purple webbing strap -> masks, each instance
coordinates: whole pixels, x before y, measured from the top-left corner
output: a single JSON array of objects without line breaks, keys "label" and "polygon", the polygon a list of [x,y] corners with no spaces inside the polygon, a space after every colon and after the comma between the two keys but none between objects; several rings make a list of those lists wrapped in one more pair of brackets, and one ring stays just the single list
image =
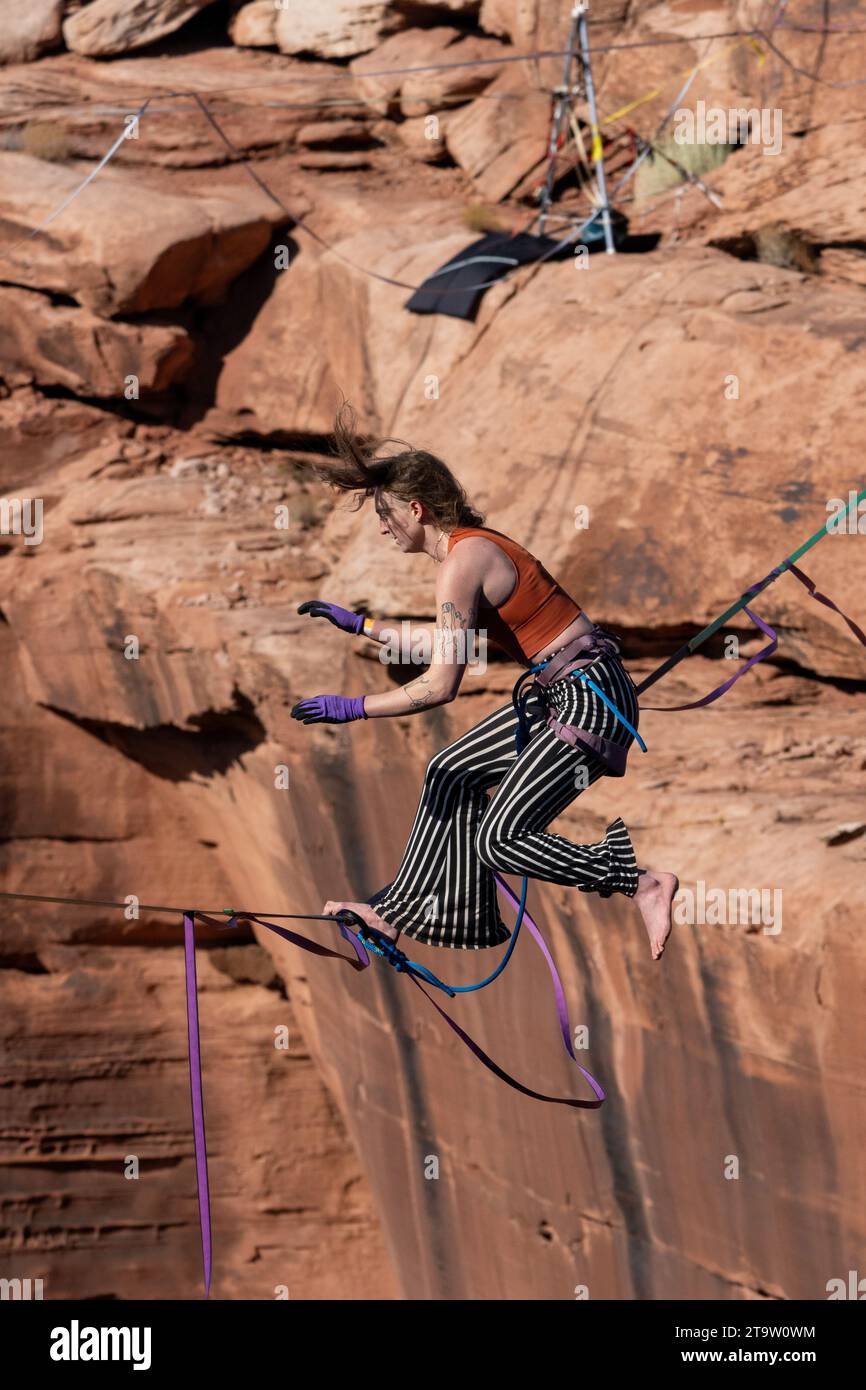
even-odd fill
[{"label": "purple webbing strap", "polygon": [[[212,1261],[207,1155],[204,1128],[200,1041],[198,1019],[194,924],[196,916],[218,929],[237,928],[239,917],[235,914],[225,921],[200,912],[184,913],[185,954],[190,1080],[201,1235],[206,1293],[209,1297]],[[552,977],[558,1017],[566,1051],[578,1066],[598,1099],[591,1101],[549,1096],[530,1089],[504,1071],[436,1002],[410,972],[410,978],[450,1027],[486,1068],[515,1090],[540,1101],[588,1109],[598,1109],[607,1097],[603,1088],[577,1060],[573,1048],[564,990],[554,962],[540,931],[525,908],[523,918],[544,956]],[[298,933],[278,926],[250,913],[243,913],[239,919],[256,922],[310,953],[343,960],[356,970],[363,970],[370,965],[369,953],[345,924],[340,924],[341,935],[353,945],[357,958],[353,960]],[[495,880],[513,906],[519,907],[519,901],[505,881],[495,874]]]},{"label": "purple webbing strap", "polygon": [[[748,660],[732,677],[700,700],[682,705],[665,707],[645,706],[640,708],[661,712],[673,712],[703,707],[719,698],[743,675],[753,666],[773,653],[777,649],[778,641],[776,633],[746,606],[743,611],[772,640],[767,646]],[[787,562],[773,569],[767,578],[780,575],[788,570],[802,583],[812,597],[837,613],[862,644],[866,647],[866,634],[827,596],[818,591],[813,581],[793,563]],[[766,581],[762,581],[745,591],[744,596],[762,588]]]},{"label": "purple webbing strap", "polygon": [[[605,1093],[597,1081],[577,1063],[599,1100],[590,1102],[547,1096],[527,1088],[499,1067],[467,1033],[444,1011],[420,984],[414,974],[407,972],[429,1001],[461,1039],[488,1069],[512,1087],[533,1098],[548,1102],[570,1105],[582,1108],[597,1108],[605,1099]],[[563,989],[556,968],[538,929],[528,913],[524,912],[524,919],[541,947],[553,976],[559,1019],[565,1045],[572,1059],[576,1061],[571,1045],[568,1016]],[[340,954],[285,929],[277,927],[251,914],[245,914],[246,918],[269,928],[293,943],[314,950],[316,954],[334,956],[340,959],[348,959]],[[363,956],[363,963],[348,961],[355,969],[364,969],[369,963],[369,955],[353,934],[341,925],[341,933],[351,941],[359,957]],[[518,902],[508,885],[496,877],[512,904],[517,906]],[[226,925],[210,919],[216,925]]]},{"label": "purple webbing strap", "polygon": [[[207,1155],[204,1124],[200,1037],[199,1033],[195,947],[195,916],[220,929],[237,927],[239,921],[235,915],[225,922],[202,913],[186,912],[184,916],[185,973],[187,1009],[189,1070],[197,1183],[206,1299],[209,1295],[212,1266],[212,1252]],[[274,925],[250,914],[244,914],[244,920],[252,920],[312,954],[328,956],[344,960],[356,971],[369,967],[370,958],[365,948],[344,925],[340,924],[341,933],[354,947],[357,959],[353,960],[302,935]]]},{"label": "purple webbing strap", "polygon": [[450,1027],[489,1070],[511,1087],[528,1096],[549,1103],[556,1103],[578,1108],[597,1109],[604,1101],[605,1095],[598,1083],[581,1067],[581,1069],[600,1099],[587,1101],[563,1097],[555,1097],[536,1092],[522,1084],[499,1067],[482,1049],[427,992],[414,975],[410,975],[411,980],[433,1006]]},{"label": "purple webbing strap", "polygon": [[645,709],[662,712],[673,712],[699,708],[708,705],[721,697],[733,684],[750,670],[753,666],[773,653],[779,644],[777,634],[755,613],[746,606],[743,611],[771,640],[766,647],[753,656],[731,677],[704,697],[696,701],[676,706],[657,707],[641,705],[641,710]]},{"label": "purple webbing strap", "polygon": [[829,598],[817,590],[816,586],[812,580],[793,563],[788,563],[787,567],[794,575],[807,589],[812,597],[834,611],[841,616],[849,628],[861,643],[866,647],[866,636],[860,628]]},{"label": "purple webbing strap", "polygon": [[208,916],[198,911],[195,915],[210,925],[220,929],[237,927],[239,920],[252,921],[269,929],[294,945],[298,946],[312,954],[344,960],[355,970],[363,970],[371,964],[369,954],[353,933],[340,923],[340,933],[354,948],[358,960],[352,960],[341,953],[333,950],[299,933],[278,926],[250,913],[235,914],[227,921]]},{"label": "purple webbing strap", "polygon": [[[743,675],[756,664],[773,653],[778,645],[777,634],[746,606],[743,611],[771,640],[767,646],[748,660],[734,675],[700,700],[677,706],[662,707],[646,706],[640,707],[659,712],[673,712],[704,707],[719,698]],[[765,579],[749,587],[741,597],[754,593],[763,588],[769,579],[779,576],[784,571],[784,564],[774,568]]]},{"label": "purple webbing strap", "polygon": [[[539,928],[525,908],[523,918],[545,959],[552,978],[557,1012],[561,1033],[566,1051],[582,1072],[599,1099],[599,1104],[606,1098],[606,1094],[601,1086],[577,1060],[572,1044],[571,1031],[564,990],[553,958]],[[494,878],[500,889],[513,906],[519,907],[519,901],[509,885],[498,874],[494,874]]]},{"label": "purple webbing strap", "polygon": [[209,1296],[212,1259],[207,1157],[205,1137],[197,992],[194,913],[186,912],[183,917],[184,931],[186,992],[190,1083],[198,1198],[205,1283],[205,1298]]}]

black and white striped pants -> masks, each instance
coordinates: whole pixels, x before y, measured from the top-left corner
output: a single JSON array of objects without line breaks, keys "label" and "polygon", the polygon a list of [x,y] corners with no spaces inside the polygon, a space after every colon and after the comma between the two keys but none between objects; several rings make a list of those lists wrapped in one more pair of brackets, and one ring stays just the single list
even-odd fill
[{"label": "black and white striped pants", "polygon": [[[473,950],[500,944],[511,935],[499,912],[493,871],[572,886],[582,892],[635,894],[638,882],[637,865],[629,834],[621,819],[616,817],[599,843],[579,845],[547,831],[547,827],[582,791],[605,774],[605,766],[592,751],[566,743],[545,726],[546,708],[536,686],[527,704],[531,739],[518,757],[515,750],[516,713],[510,701],[430,759],[408,845],[393,881],[368,899],[384,921],[423,944]],[[560,720],[629,747],[633,735],[581,679],[564,677],[547,686],[548,697]],[[617,656],[602,656],[584,670],[636,729],[639,715],[634,685]]]}]

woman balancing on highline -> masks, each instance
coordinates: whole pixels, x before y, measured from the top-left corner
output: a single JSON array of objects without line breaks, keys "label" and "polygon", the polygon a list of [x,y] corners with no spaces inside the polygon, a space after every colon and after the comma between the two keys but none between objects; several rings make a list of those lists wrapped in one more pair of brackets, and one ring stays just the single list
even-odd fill
[{"label": "woman balancing on highline", "polygon": [[[431,453],[413,449],[377,459],[378,444],[358,440],[344,403],[337,416],[334,434],[340,461],[320,475],[339,490],[357,494],[356,510],[372,495],[382,534],[404,554],[426,553],[436,567],[436,620],[430,667],[397,690],[365,695],[318,695],[295,704],[291,716],[307,724],[418,715],[456,699],[476,631],[526,669],[548,662],[536,675],[525,706],[525,745],[516,752],[517,710],[509,701],[430,759],[411,834],[394,880],[366,901],[326,901],[325,916],[347,909],[394,941],[402,934],[426,945],[468,949],[496,946],[510,937],[499,913],[494,872],[540,879],[608,897],[615,892],[635,899],[647,928],[653,959],[661,958],[671,927],[671,903],[679,882],[673,873],[638,868],[626,825],[617,817],[597,844],[576,844],[546,828],[583,790],[604,775],[622,776],[639,715],[635,688],[619,657],[619,638],[594,624],[532,554],[498,531],[485,527],[449,468]],[[400,640],[400,622],[376,620],[315,598],[297,610],[379,643]],[[607,699],[568,672],[582,669]]]}]

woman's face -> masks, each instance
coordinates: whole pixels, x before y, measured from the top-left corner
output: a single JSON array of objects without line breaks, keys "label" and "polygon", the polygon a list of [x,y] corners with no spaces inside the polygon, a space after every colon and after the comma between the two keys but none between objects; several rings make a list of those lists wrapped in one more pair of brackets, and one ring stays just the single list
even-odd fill
[{"label": "woman's face", "polygon": [[411,553],[422,549],[424,540],[424,528],[420,519],[422,508],[417,501],[406,502],[383,491],[376,496],[375,503],[376,512],[379,519],[380,534],[392,537],[392,544],[404,552]]}]

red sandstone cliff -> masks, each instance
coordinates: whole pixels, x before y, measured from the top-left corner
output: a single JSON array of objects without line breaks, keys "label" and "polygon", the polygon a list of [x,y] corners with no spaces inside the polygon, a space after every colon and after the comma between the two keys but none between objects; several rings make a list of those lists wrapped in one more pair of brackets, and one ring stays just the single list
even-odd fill
[{"label": "red sandstone cliff", "polygon": [[[0,885],[5,891],[317,913],[325,897],[366,897],[397,868],[427,757],[508,696],[515,671],[499,661],[465,681],[458,703],[421,718],[309,729],[288,718],[295,699],[324,690],[385,690],[397,676],[362,642],[311,627],[295,608],[317,594],[380,614],[433,616],[430,569],[382,547],[372,512],[343,512],[312,475],[343,391],[371,426],[445,456],[490,520],[542,557],[593,617],[621,632],[637,680],[823,522],[828,500],[864,486],[860,449],[864,338],[863,121],[864,37],[775,31],[761,48],[698,36],[766,24],[768,5],[594,4],[597,45],[686,37],[687,43],[598,54],[596,75],[603,114],[662,86],[631,120],[650,136],[691,64],[726,48],[690,89],[688,101],[782,109],[785,134],[778,157],[746,146],[706,178],[722,208],[693,185],[623,203],[636,244],[625,255],[524,269],[486,294],[475,323],[407,314],[402,291],[357,269],[416,284],[472,238],[465,209],[479,202],[513,228],[531,217],[560,59],[376,78],[369,71],[562,47],[567,25],[552,0],[320,5],[302,39],[265,4],[149,4],[137,26],[115,0],[41,4],[0,42],[0,497],[44,500],[44,540],[0,537],[0,630],[4,678]],[[592,841],[617,812],[629,823],[642,862],[676,869],[683,884],[782,891],[782,930],[739,924],[678,926],[661,965],[653,964],[635,907],[533,883],[529,900],[559,960],[574,1021],[589,1027],[588,1065],[610,1096],[599,1112],[573,1113],[517,1097],[482,1070],[397,976],[375,967],[360,977],[257,933],[227,943],[200,929],[199,978],[218,1297],[481,1299],[660,1298],[821,1298],[862,1252],[864,1110],[857,1097],[863,1042],[864,654],[839,621],[786,576],[755,604],[780,633],[780,650],[707,713],[645,714],[627,781],[597,785],[556,823],[562,833]],[[168,917],[5,904],[0,950],[3,1032],[3,1274],[45,1278],[46,1296],[197,1297],[200,1288],[179,923]],[[494,987],[459,1003],[459,1020],[503,1066],[540,1091],[584,1095],[578,1073],[561,1056],[544,968],[526,943]],[[827,539],[804,566],[862,626],[866,541],[856,532]],[[720,681],[722,644],[653,689],[647,703],[682,704]],[[23,240],[76,186],[147,97],[137,136],[45,232]],[[487,959],[458,956],[446,972],[457,983],[477,979]],[[790,5],[788,21],[821,27],[822,5]],[[233,150],[188,97],[203,91]],[[249,157],[283,208],[251,182],[237,156]],[[748,623],[736,621],[744,656],[759,649]],[[580,206],[564,178],[559,205]]]}]

